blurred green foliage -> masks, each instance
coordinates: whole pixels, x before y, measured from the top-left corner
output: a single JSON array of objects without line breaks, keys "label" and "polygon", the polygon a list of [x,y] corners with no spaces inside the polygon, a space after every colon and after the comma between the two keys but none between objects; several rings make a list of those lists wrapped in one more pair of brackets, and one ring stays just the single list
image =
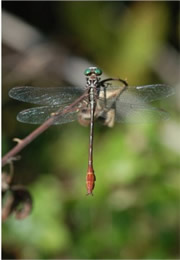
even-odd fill
[{"label": "blurred green foliage", "polygon": [[[142,125],[116,125],[112,130],[98,124],[95,127],[94,158],[95,171],[97,179],[93,197],[85,195],[85,178],[87,163],[87,153],[89,129],[82,127],[76,123],[51,128],[32,143],[21,152],[22,159],[15,163],[15,173],[14,182],[24,184],[32,194],[34,203],[32,214],[24,220],[16,220],[12,215],[2,226],[3,236],[4,259],[9,252],[19,259],[130,259],[179,259],[178,229],[180,155],[178,151],[164,141],[167,137],[165,134],[168,127],[176,122],[179,130],[178,117],[168,121]],[[161,48],[168,43],[170,36],[176,42],[178,38],[174,14],[178,15],[176,8],[170,8],[171,2],[132,2],[56,2],[52,4],[57,23],[55,27],[61,29],[62,39],[73,40],[71,52],[78,53],[92,60],[107,73],[112,76],[127,77],[129,82],[134,85],[161,82],[162,80],[152,69],[150,65],[157,57]],[[16,113],[24,107],[16,101],[9,100],[4,109],[3,140],[3,153],[7,152],[12,146],[11,139],[16,136],[20,138],[29,134],[36,127],[21,124],[15,120]],[[172,110],[176,110],[169,100],[164,101]],[[168,132],[170,140],[176,132]],[[34,8],[40,20],[42,14]],[[59,38],[58,29],[53,33]],[[36,6],[37,2],[32,2],[28,4]],[[46,11],[46,1],[42,5]]]}]

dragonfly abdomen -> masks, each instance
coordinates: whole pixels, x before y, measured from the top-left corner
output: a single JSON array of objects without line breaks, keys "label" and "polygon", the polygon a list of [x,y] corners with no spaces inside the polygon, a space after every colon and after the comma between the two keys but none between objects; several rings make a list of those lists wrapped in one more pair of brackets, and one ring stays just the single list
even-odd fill
[{"label": "dragonfly abdomen", "polygon": [[93,195],[92,192],[95,186],[96,177],[94,173],[94,169],[93,171],[92,167],[88,167],[88,169],[86,177],[86,183],[87,191],[87,195],[91,195],[89,194]]}]

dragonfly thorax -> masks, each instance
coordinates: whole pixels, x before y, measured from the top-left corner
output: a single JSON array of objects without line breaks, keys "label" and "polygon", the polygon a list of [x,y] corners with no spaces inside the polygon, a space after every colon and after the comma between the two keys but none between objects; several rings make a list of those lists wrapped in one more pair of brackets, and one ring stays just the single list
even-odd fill
[{"label": "dragonfly thorax", "polygon": [[89,87],[96,87],[98,83],[101,79],[100,77],[99,77],[102,73],[101,69],[100,69],[96,67],[91,67],[87,68],[84,72],[85,77],[86,75],[86,86]]}]

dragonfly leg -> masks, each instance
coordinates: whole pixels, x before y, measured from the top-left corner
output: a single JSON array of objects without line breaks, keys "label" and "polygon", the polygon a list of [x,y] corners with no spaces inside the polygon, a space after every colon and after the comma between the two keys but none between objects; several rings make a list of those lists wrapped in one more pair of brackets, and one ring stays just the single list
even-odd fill
[{"label": "dragonfly leg", "polygon": [[50,114],[53,118],[53,116],[56,116],[60,114],[59,112],[53,112]]},{"label": "dragonfly leg", "polygon": [[85,99],[82,105],[81,103],[81,105],[79,109],[78,117],[78,121],[81,125],[87,127],[85,126],[89,126],[90,122],[90,109],[89,104]]},{"label": "dragonfly leg", "polygon": [[126,81],[119,78],[110,78],[103,80],[99,82],[99,86],[107,87],[103,84],[106,82],[111,81],[119,81],[125,85],[123,86],[126,86],[127,88],[128,84]]},{"label": "dragonfly leg", "polygon": [[85,126],[89,126],[90,122],[90,115],[88,111],[84,112],[80,112],[78,115],[78,121],[80,124],[81,125],[87,127]]},{"label": "dragonfly leg", "polygon": [[18,138],[13,138],[13,141],[18,143],[22,143],[23,140],[22,140]]},{"label": "dragonfly leg", "polygon": [[115,118],[115,109],[113,108],[109,110],[106,114],[106,118],[104,124],[105,125],[107,125],[109,127],[113,127],[114,126]]}]

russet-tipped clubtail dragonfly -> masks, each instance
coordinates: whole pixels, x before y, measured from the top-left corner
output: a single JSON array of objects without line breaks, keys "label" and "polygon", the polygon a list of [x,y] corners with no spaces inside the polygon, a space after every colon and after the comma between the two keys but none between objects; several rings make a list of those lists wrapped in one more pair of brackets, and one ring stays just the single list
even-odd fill
[{"label": "russet-tipped clubtail dragonfly", "polygon": [[[158,100],[170,96],[174,93],[173,89],[169,86],[162,84],[158,84],[139,86],[128,86],[127,81],[117,78],[109,78],[101,80],[102,71],[96,67],[90,67],[85,70],[84,74],[86,78],[86,84],[84,88],[72,87],[57,87],[43,88],[27,86],[23,86],[12,88],[9,93],[9,97],[22,101],[43,106],[29,108],[20,112],[17,116],[17,120],[21,122],[33,124],[41,124],[51,117],[57,117],[53,124],[62,124],[78,120],[81,125],[86,126],[90,125],[89,149],[88,164],[86,179],[87,195],[92,194],[95,184],[96,179],[93,166],[93,143],[94,119],[97,119],[103,122],[106,126],[112,127],[115,121],[121,123],[125,122],[130,123],[147,122],[167,118],[167,113],[160,109],[151,106],[149,103],[155,100]],[[67,112],[63,113],[69,106],[70,108]]]}]

